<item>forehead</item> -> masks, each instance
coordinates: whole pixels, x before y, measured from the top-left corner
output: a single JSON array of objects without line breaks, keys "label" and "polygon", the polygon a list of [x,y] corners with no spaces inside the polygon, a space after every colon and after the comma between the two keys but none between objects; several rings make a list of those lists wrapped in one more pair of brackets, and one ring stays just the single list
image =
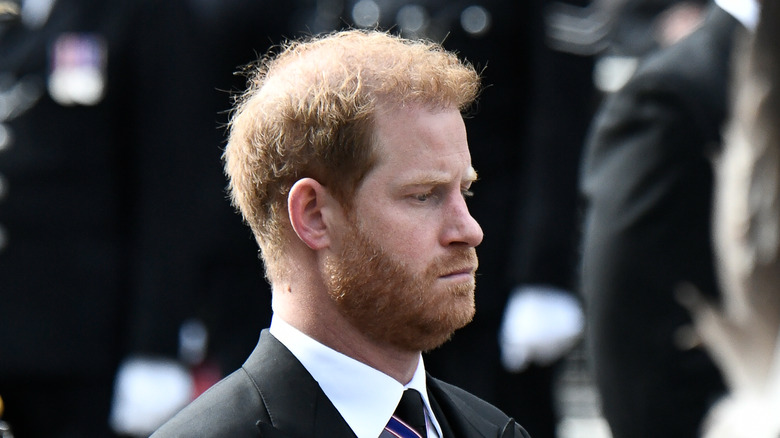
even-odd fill
[{"label": "forehead", "polygon": [[402,179],[428,177],[466,179],[474,179],[476,175],[471,165],[465,126],[460,112],[456,108],[436,109],[408,105],[401,108],[385,108],[378,112],[375,121],[375,129],[377,168],[394,173],[397,178]]}]

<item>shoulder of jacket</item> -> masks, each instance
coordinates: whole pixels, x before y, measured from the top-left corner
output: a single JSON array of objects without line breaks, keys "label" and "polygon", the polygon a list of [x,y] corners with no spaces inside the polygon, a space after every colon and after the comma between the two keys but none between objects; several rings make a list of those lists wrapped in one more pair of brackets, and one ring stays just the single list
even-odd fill
[{"label": "shoulder of jacket", "polygon": [[253,437],[258,436],[257,421],[264,418],[265,412],[264,403],[251,379],[244,369],[239,369],[234,372],[213,386],[179,412],[151,436],[155,438],[182,437],[234,438]]}]

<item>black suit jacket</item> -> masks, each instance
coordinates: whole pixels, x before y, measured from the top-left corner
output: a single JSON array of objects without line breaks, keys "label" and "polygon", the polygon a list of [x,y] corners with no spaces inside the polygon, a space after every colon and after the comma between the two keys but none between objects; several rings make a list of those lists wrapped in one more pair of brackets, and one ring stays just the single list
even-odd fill
[{"label": "black suit jacket", "polygon": [[[313,378],[287,348],[266,330],[261,334],[258,345],[242,367],[213,387],[184,409],[151,436],[155,438],[178,437],[228,437],[232,438],[253,437],[354,437],[355,435]],[[428,388],[436,416],[442,424],[445,437],[528,437],[527,433],[511,419],[491,405],[460,389],[428,376]]]}]

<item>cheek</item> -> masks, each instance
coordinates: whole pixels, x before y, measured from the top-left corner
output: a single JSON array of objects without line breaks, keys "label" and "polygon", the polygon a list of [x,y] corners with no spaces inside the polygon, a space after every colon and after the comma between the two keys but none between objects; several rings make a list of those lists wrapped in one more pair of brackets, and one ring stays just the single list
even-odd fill
[{"label": "cheek", "polygon": [[388,216],[370,225],[369,232],[373,241],[378,243],[382,248],[402,263],[412,263],[425,260],[427,255],[431,254],[437,241],[433,228],[418,220],[401,221],[396,217],[393,221],[389,214]]},{"label": "cheek", "polygon": [[399,261],[403,263],[412,263],[424,261],[432,256],[439,240],[438,236],[440,212],[431,209],[413,208],[397,203],[388,203],[374,202],[360,212],[362,216],[360,220],[361,230],[386,251]]}]

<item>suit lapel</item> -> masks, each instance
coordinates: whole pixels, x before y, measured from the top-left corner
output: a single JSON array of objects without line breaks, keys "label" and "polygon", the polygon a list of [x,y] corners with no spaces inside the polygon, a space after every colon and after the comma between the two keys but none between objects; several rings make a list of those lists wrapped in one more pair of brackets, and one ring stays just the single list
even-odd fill
[{"label": "suit lapel", "polygon": [[258,427],[263,437],[273,438],[334,437],[356,437],[352,431],[317,383],[290,351],[265,329],[261,335],[257,346],[242,368],[248,373],[259,391],[266,411],[259,418]]},{"label": "suit lapel", "polygon": [[[504,438],[527,437],[526,433],[517,431],[515,422],[496,409],[479,400],[464,391],[441,382],[429,376],[427,380],[428,393],[434,413],[442,428],[444,438]],[[479,406],[489,406],[489,410]],[[475,400],[470,402],[470,398]],[[462,397],[459,392],[463,393]]]},{"label": "suit lapel", "polygon": [[[441,385],[436,380],[429,377],[427,381],[428,391],[434,413],[442,428],[444,438],[472,438],[493,437],[498,436],[495,426],[483,420],[474,410],[461,400],[453,397],[445,391]],[[487,431],[493,431],[488,434]]]},{"label": "suit lapel", "polygon": [[451,438],[463,436],[463,433],[455,433],[448,421],[448,415],[445,414],[434,395],[434,390],[433,392],[429,386],[428,391],[429,399],[433,413],[440,426],[443,435],[442,438]]}]

